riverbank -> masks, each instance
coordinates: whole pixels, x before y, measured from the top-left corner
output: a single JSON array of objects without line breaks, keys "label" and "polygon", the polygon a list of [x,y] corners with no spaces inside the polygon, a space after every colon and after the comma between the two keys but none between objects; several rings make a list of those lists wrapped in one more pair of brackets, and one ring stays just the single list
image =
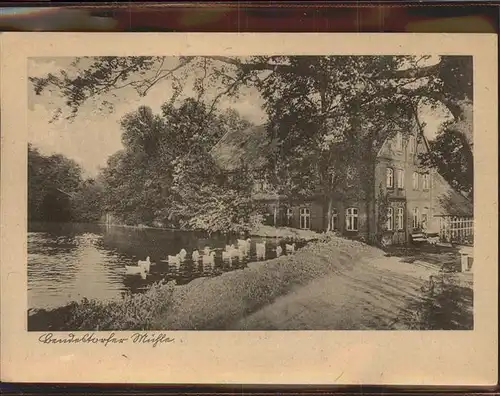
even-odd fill
[{"label": "riverbank", "polygon": [[248,233],[251,236],[270,238],[278,238],[282,240],[293,242],[305,242],[312,241],[320,239],[323,234],[318,233],[310,230],[304,230],[288,227],[277,227],[262,225],[258,225]]},{"label": "riverbank", "polygon": [[[472,281],[467,287],[452,280],[458,275],[442,273],[438,265],[406,261],[398,257],[389,257],[381,250],[362,243],[333,236],[322,236],[318,241],[312,242],[292,255],[261,262],[250,263],[247,268],[228,272],[213,278],[199,278],[183,286],[160,285],[147,298],[132,296],[141,302],[127,302],[140,309],[141,315],[134,321],[120,321],[119,316],[113,315],[122,330],[125,325],[130,330],[152,329],[159,330],[278,330],[322,329],[326,330],[371,329],[472,329]],[[83,309],[71,309],[87,320],[70,320],[73,330],[103,330],[112,324],[109,320],[104,323],[101,318],[110,311],[117,310],[115,303],[98,305],[100,314],[92,314],[93,304],[86,303]],[[131,312],[124,305],[119,312]]]},{"label": "riverbank", "polygon": [[[247,233],[250,236],[272,238],[278,238],[289,241],[311,241],[319,239],[323,235],[311,230],[305,230],[288,227],[276,227],[264,225],[261,224],[255,227]],[[97,225],[116,227],[129,228],[136,229],[173,231],[184,232],[190,232],[187,230],[182,230],[174,228],[159,227],[144,225],[137,225],[115,224],[98,222]],[[199,231],[191,231],[195,233]]]}]

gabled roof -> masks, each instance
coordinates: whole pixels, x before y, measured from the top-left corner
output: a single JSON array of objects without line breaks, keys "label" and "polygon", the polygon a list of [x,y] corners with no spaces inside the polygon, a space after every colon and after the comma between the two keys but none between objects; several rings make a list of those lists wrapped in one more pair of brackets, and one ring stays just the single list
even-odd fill
[{"label": "gabled roof", "polygon": [[228,171],[234,170],[244,164],[251,169],[257,169],[261,168],[266,164],[268,155],[273,150],[268,137],[266,125],[261,125],[257,126],[253,126],[242,131],[228,131],[217,144],[212,148],[211,153],[219,166]]},{"label": "gabled roof", "polygon": [[[266,125],[260,125],[248,128],[242,131],[230,131],[212,148],[211,153],[214,158],[220,167],[228,171],[235,170],[243,164],[254,170],[261,168],[266,164],[268,155],[273,148],[268,136]],[[473,206],[472,202],[452,188],[441,175],[435,172],[433,179],[432,205],[435,209],[435,214],[439,216],[473,217]],[[422,138],[427,149],[429,149],[429,143],[419,128],[417,128]]]},{"label": "gabled roof", "polygon": [[434,209],[434,215],[439,216],[473,217],[474,213],[473,203],[468,199],[451,187],[449,183],[439,173],[435,172],[433,178],[432,205]]},{"label": "gabled roof", "polygon": [[[434,209],[434,215],[439,216],[474,217],[474,210],[473,203],[467,198],[453,188],[444,178],[441,174],[436,171],[433,176],[432,205]],[[427,151],[431,150],[430,144],[417,117],[416,119],[419,133],[426,147]]]}]

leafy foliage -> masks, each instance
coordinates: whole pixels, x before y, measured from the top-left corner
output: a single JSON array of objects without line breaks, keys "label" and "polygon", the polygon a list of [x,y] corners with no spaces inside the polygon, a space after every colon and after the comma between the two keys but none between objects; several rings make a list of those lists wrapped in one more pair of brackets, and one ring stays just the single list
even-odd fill
[{"label": "leafy foliage", "polygon": [[78,302],[74,302],[51,311],[42,310],[29,316],[30,327],[36,328],[40,326],[46,329],[46,323],[51,323],[52,330],[63,331],[73,331],[77,330],[84,331],[152,330],[156,329],[156,321],[172,305],[175,282],[155,282],[143,293],[132,294],[127,292],[119,301],[108,301],[90,300],[85,298]]},{"label": "leafy foliage", "polygon": [[[199,100],[204,97],[209,88],[216,88],[219,92],[213,100],[213,105],[224,95],[237,95],[240,87],[265,83],[268,76],[281,76],[292,75],[301,80],[303,85],[315,84],[310,77],[315,75],[319,67],[323,67],[325,62],[330,63],[336,75],[350,62],[371,62],[378,57],[378,67],[368,74],[364,74],[364,82],[384,81],[385,88],[397,89],[399,94],[421,99],[433,103],[439,102],[448,107],[456,120],[462,118],[462,111],[458,102],[464,101],[472,103],[472,56],[441,56],[438,63],[429,66],[422,63],[430,56],[413,57],[407,56],[361,56],[355,57],[335,56],[339,61],[337,66],[326,56],[324,61],[309,62],[313,57],[294,57],[305,60],[300,62],[291,62],[290,57],[274,56],[253,56],[242,58],[215,56],[197,57],[91,57],[75,58],[71,72],[62,70],[58,75],[52,74],[42,77],[30,78],[35,93],[40,94],[47,90],[59,92],[66,100],[66,104],[70,111],[69,118],[75,117],[80,107],[88,100],[101,98],[100,106],[112,108],[112,100],[116,90],[132,89],[142,96],[146,95],[151,88],[162,81],[171,81],[173,93],[172,102],[178,97],[189,76],[194,76],[193,89],[198,95]],[[356,71],[345,67],[342,72],[355,78]],[[323,78],[328,78],[328,74],[323,74]]]},{"label": "leafy foliage", "polygon": [[295,196],[318,196],[323,198],[325,207],[330,212],[332,199],[373,197],[374,159],[378,149],[385,139],[398,131],[411,131],[413,114],[417,105],[415,99],[399,92],[404,83],[400,81],[398,86],[387,80],[373,77],[396,71],[410,60],[406,57],[297,56],[293,57],[280,57],[274,61],[289,65],[289,73],[273,73],[257,85],[265,101],[266,109],[270,119],[269,126],[270,138],[278,143],[269,161],[271,174],[275,176],[274,183],[279,185],[282,193]]},{"label": "leafy foliage", "polygon": [[[74,71],[30,79],[37,94],[56,88],[65,99],[72,119],[87,100],[99,100],[105,108],[117,90],[132,89],[142,96],[161,81],[171,81],[173,94],[158,116],[144,108],[126,116],[122,121],[124,150],[111,158],[104,175],[108,209],[132,223],[158,221],[184,227],[216,229],[231,229],[238,219],[231,214],[239,205],[250,206],[234,187],[213,168],[208,153],[227,128],[234,128],[244,124],[236,117],[217,113],[217,102],[222,96],[237,96],[241,87],[255,87],[263,97],[269,118],[269,137],[278,144],[270,157],[268,173],[280,190],[290,196],[322,196],[326,207],[330,207],[332,197],[359,195],[372,198],[373,158],[380,143],[397,131],[407,132],[413,128],[412,121],[421,104],[444,104],[454,117],[455,129],[472,148],[472,57],[441,56],[436,64],[427,65],[428,56],[253,56],[242,58],[204,56],[200,57],[107,57],[77,58]],[[197,97],[179,103],[178,97],[189,80]],[[362,185],[364,189],[355,189],[353,185]],[[203,214],[192,208],[203,208]],[[214,171],[213,176],[208,176],[208,170]]]},{"label": "leafy foliage", "polygon": [[135,112],[126,115],[122,120],[124,150],[112,156],[102,174],[108,210],[129,224],[142,224],[161,223],[167,226],[210,231],[239,231],[250,227],[250,217],[256,213],[249,195],[251,184],[249,173],[244,169],[239,169],[229,176],[219,167],[209,152],[225,133],[232,128],[242,130],[251,125],[232,110],[224,112],[215,111],[192,97],[176,105],[168,102],[163,106],[161,114],[154,115],[150,109],[142,107]]},{"label": "leafy foliage", "polygon": [[442,128],[434,140],[430,142],[431,151],[421,155],[423,164],[436,168],[438,171],[453,188],[472,199],[473,197],[473,180],[474,176],[473,165],[473,154],[471,148],[465,139],[463,134],[458,131],[454,122],[446,125]]},{"label": "leafy foliage", "polygon": [[97,221],[101,215],[101,187],[92,180],[84,180],[80,166],[74,161],[59,154],[44,156],[29,143],[28,148],[28,220],[33,221]]}]

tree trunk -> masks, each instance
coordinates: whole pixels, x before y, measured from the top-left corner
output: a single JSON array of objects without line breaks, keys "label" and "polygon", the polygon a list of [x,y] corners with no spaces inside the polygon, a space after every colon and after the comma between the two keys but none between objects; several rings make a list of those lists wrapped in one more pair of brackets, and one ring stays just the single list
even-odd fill
[{"label": "tree trunk", "polygon": [[327,196],[327,223],[326,230],[327,232],[332,231],[332,226],[331,222],[332,216],[333,203],[333,199],[330,195],[328,198]]}]

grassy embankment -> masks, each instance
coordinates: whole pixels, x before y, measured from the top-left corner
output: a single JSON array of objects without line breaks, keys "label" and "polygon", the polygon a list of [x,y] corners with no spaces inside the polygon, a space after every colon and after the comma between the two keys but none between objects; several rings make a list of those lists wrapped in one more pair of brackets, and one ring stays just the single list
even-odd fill
[{"label": "grassy embankment", "polygon": [[[430,269],[385,255],[383,251],[359,242],[333,237],[325,236],[299,250],[296,254],[258,263],[250,263],[248,268],[229,272],[214,278],[199,278],[185,285],[175,287],[171,284],[155,285],[145,294],[130,296],[122,301],[105,303],[90,301],[72,304],[57,311],[58,322],[51,330],[158,330],[235,329],[409,329],[472,328],[472,291],[453,282],[452,275],[439,273],[437,265]],[[39,326],[29,326],[33,331],[43,323],[41,316]],[[429,283],[430,274],[434,275]]]}]

